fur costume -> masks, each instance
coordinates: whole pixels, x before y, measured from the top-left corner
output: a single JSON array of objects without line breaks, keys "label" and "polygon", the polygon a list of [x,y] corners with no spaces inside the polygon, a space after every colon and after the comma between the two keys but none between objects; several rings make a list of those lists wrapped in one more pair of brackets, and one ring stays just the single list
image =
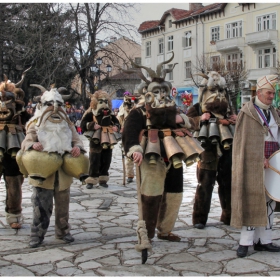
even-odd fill
[{"label": "fur costume", "polygon": [[[146,259],[143,255],[144,249],[150,249],[150,244],[147,243],[143,233],[143,224],[146,225],[147,237],[151,240],[154,236],[157,228],[157,237],[169,241],[180,241],[180,237],[172,233],[178,214],[182,200],[183,188],[183,168],[179,157],[179,153],[169,154],[170,150],[167,146],[172,147],[178,145],[175,139],[178,134],[185,136],[183,132],[192,127],[192,121],[182,113],[179,122],[177,118],[178,113],[174,101],[170,99],[170,91],[172,87],[171,83],[164,80],[166,72],[161,73],[162,65],[171,61],[174,55],[169,60],[162,63],[157,67],[157,73],[149,68],[137,65],[132,62],[134,67],[147,69],[153,81],[148,81],[144,77],[140,77],[146,81],[146,86],[142,85],[138,91],[142,96],[137,105],[137,108],[132,109],[126,119],[124,126],[122,140],[125,152],[128,158],[132,159],[135,152],[141,153],[143,158],[139,168],[137,165],[137,177],[139,217],[137,232],[138,236],[138,243],[135,250],[142,251],[142,263],[145,263]],[[171,68],[165,71],[171,72],[173,68]],[[166,146],[168,140],[172,143]],[[175,159],[178,154],[178,161]]]},{"label": "fur costume", "polygon": [[[119,109],[119,111],[117,117],[120,123],[121,127],[121,133],[122,133],[125,121],[130,111],[135,107],[138,102],[139,97],[133,96],[131,96],[130,92],[129,94],[125,94],[129,92],[125,92],[124,95],[124,101],[121,105]],[[134,172],[134,162],[130,159],[126,157],[124,158],[125,162],[125,174],[128,179],[127,180],[128,183],[131,182],[134,177],[135,173]]]},{"label": "fur costume", "polygon": [[[195,199],[192,218],[194,226],[201,229],[206,225],[210,210],[212,194],[216,179],[219,186],[218,191],[222,212],[220,220],[227,225],[230,225],[231,209],[231,182],[232,148],[224,149],[220,142],[217,144],[212,144],[208,137],[205,143],[203,143],[204,152],[200,155],[200,159],[197,166],[197,178],[198,182]],[[225,80],[216,72],[212,71],[207,75],[201,74],[204,78],[199,89],[199,103],[196,104],[188,110],[187,115],[195,120],[195,130],[199,131],[203,124],[200,120],[201,114],[208,112],[218,125],[231,125],[227,120],[232,113],[229,104],[229,100],[225,88]],[[209,125],[208,123],[207,129],[209,129]]]},{"label": "fur costume", "polygon": [[[56,153],[62,156],[66,153],[71,153],[74,148],[84,153],[86,152],[73,123],[69,119],[63,106],[64,102],[63,98],[59,93],[55,87],[48,91],[44,91],[36,108],[35,114],[27,124],[27,134],[21,146],[23,153],[34,149],[34,145],[38,144],[42,144],[42,150],[37,150],[37,153],[42,153],[42,157],[47,153]],[[30,247],[38,247],[43,241],[49,225],[53,209],[53,199],[55,203],[55,234],[56,238],[62,239],[67,242],[75,241],[70,234],[69,214],[70,188],[73,181],[73,177],[69,175],[63,170],[62,166],[43,181],[36,178],[32,178],[29,174],[29,182],[33,187],[33,194],[31,200],[33,208],[33,219],[31,229]]]},{"label": "fur costume", "polygon": [[[117,143],[115,136],[111,127],[115,126],[120,130],[119,122],[118,120],[112,111],[112,103],[109,94],[102,90],[98,90],[92,95],[89,109],[85,112],[82,118],[81,123],[81,128],[83,133],[90,132],[95,133],[100,132],[98,139],[94,142],[91,136],[90,139],[90,145],[89,160],[90,158],[89,176],[86,180],[87,188],[91,188],[99,183],[105,187],[107,187],[107,182],[109,179],[109,169],[111,164],[113,144]],[[115,143],[107,142],[102,142],[103,136],[115,140]],[[102,127],[95,130],[95,123]]]},{"label": "fur costume", "polygon": [[25,131],[24,126],[31,116],[24,110],[24,91],[20,88],[26,73],[29,69],[28,69],[23,73],[21,81],[16,84],[12,83],[5,76],[5,80],[0,85],[1,98],[0,115],[0,149],[1,153],[0,158],[0,171],[4,178],[6,189],[6,205],[5,209],[7,222],[11,227],[16,229],[21,227],[22,210],[21,206],[22,196],[22,191],[21,189],[24,178],[19,169],[15,156],[20,147],[21,143],[25,136]]}]

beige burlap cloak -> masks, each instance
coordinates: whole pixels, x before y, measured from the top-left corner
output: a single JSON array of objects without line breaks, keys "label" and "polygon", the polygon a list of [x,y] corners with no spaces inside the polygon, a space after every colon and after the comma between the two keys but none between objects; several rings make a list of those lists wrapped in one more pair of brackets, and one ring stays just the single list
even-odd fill
[{"label": "beige burlap cloak", "polygon": [[[232,192],[231,203],[232,207],[231,226],[238,228],[245,226],[267,226],[266,205],[264,179],[264,137],[267,132],[267,128],[263,125],[253,104],[255,97],[252,100],[244,105],[239,113],[235,130],[233,145],[232,161]],[[275,109],[273,107],[271,111],[278,126],[280,126],[280,119]]]}]

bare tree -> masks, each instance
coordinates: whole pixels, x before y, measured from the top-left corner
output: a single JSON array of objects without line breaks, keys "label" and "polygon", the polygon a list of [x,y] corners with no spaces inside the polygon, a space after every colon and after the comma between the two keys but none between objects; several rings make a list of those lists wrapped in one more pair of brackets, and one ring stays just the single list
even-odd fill
[{"label": "bare tree", "polygon": [[[76,50],[73,54],[72,58],[74,66],[81,79],[81,90],[83,103],[86,103],[86,89],[87,83],[92,91],[94,88],[94,77],[90,71],[90,67],[94,62],[99,52],[105,53],[104,57],[109,61],[114,61],[121,58],[113,48],[120,48],[111,41],[111,36],[115,37],[126,36],[132,38],[137,34],[136,27],[128,23],[130,18],[130,10],[135,9],[135,4],[127,3],[85,3],[71,4],[70,2],[69,7],[73,18],[72,25],[72,29],[75,35],[76,41]],[[103,73],[102,73],[101,79],[105,78]],[[108,48],[108,44],[110,44],[111,48]]]}]

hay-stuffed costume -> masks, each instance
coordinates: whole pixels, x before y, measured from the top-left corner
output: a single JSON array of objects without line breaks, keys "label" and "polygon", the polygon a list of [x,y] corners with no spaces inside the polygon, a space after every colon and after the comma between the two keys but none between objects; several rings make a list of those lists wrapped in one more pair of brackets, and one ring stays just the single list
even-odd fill
[{"label": "hay-stuffed costume", "polygon": [[[125,92],[124,95],[124,102],[121,104],[117,117],[120,123],[121,129],[120,133],[122,133],[125,121],[130,111],[135,107],[136,103],[138,103],[138,96],[132,96],[129,92]],[[134,171],[134,165],[133,160],[126,157],[124,158],[125,162],[125,174],[127,178],[127,183],[131,183],[133,180],[135,174]]]},{"label": "hay-stuffed costume", "polygon": [[112,156],[112,150],[117,141],[116,137],[114,133],[119,132],[120,126],[117,118],[112,111],[112,104],[111,99],[108,93],[102,90],[99,90],[91,95],[91,101],[90,106],[83,116],[81,122],[81,128],[83,133],[90,141],[89,160],[90,158],[89,176],[86,180],[87,186],[85,186],[89,189],[98,184],[103,187],[108,187],[109,172]]},{"label": "hay-stuffed costume", "polygon": [[5,75],[5,81],[1,82],[0,87],[0,104],[1,102],[0,111],[0,166],[1,174],[4,178],[6,189],[6,205],[5,209],[7,222],[12,228],[17,229],[21,228],[22,218],[22,210],[21,206],[22,198],[22,185],[24,178],[19,169],[16,159],[16,154],[25,136],[25,131],[24,126],[31,116],[25,111],[24,106],[25,104],[23,100],[25,94],[21,87],[26,73],[30,68],[23,72],[21,81],[15,84],[10,82]]},{"label": "hay-stuffed costume", "polygon": [[212,71],[207,74],[199,74],[204,77],[199,88],[199,102],[188,110],[187,115],[195,120],[195,134],[205,150],[200,156],[200,160],[197,166],[197,177],[198,183],[195,198],[192,221],[195,228],[203,229],[206,225],[210,208],[213,189],[216,179],[219,186],[218,191],[222,212],[220,220],[227,225],[230,225],[231,209],[231,180],[232,150],[231,146],[233,137],[236,115],[232,112],[228,95],[226,91],[226,85],[225,80],[218,72]]},{"label": "hay-stuffed costume", "polygon": [[[143,257],[143,253],[151,248],[150,240],[154,237],[156,228],[158,238],[170,241],[180,241],[180,237],[172,233],[182,200],[183,192],[183,173],[182,160],[189,164],[185,151],[189,147],[188,142],[192,140],[197,144],[191,137],[187,129],[192,128],[192,123],[190,119],[183,114],[178,114],[175,102],[170,99],[170,91],[172,87],[171,83],[164,80],[165,74],[171,71],[174,67],[163,72],[160,78],[162,65],[171,61],[174,55],[168,60],[158,65],[157,69],[157,73],[151,69],[131,62],[134,67],[143,68],[149,72],[152,82],[148,81],[143,75],[139,76],[147,83],[141,86],[138,91],[143,97],[138,103],[136,108],[131,110],[125,122],[122,139],[123,144],[126,155],[136,163],[139,213],[139,218],[137,231],[138,237],[138,244],[135,249],[142,252],[142,263],[146,263],[147,255]],[[202,150],[200,146],[200,152],[196,151],[196,155],[190,160],[196,159]]]},{"label": "hay-stuffed costume", "polygon": [[[31,229],[30,247],[37,247],[42,243],[50,222],[53,208],[53,198],[55,203],[55,238],[63,239],[66,243],[75,241],[70,233],[69,216],[70,188],[73,181],[73,175],[82,180],[87,176],[89,161],[87,157],[82,154],[86,152],[74,126],[69,119],[63,106],[64,102],[63,97],[66,99],[70,96],[62,96],[55,87],[48,91],[40,86],[43,92],[34,115],[26,125],[26,136],[21,146],[21,153],[16,157],[21,168],[29,177],[29,182],[33,187],[33,194],[31,199],[33,208],[33,217]],[[75,176],[72,167],[73,165],[78,173]],[[83,166],[83,171],[78,171],[79,166]]]}]

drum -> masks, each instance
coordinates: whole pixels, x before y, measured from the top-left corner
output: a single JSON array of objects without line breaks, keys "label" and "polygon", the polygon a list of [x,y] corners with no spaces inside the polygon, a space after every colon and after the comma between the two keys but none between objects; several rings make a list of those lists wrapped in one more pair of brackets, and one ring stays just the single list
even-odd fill
[{"label": "drum", "polygon": [[269,163],[270,167],[266,169],[265,170],[265,178],[264,183],[266,192],[269,197],[274,200],[278,202],[280,202],[280,150],[279,150],[275,152],[269,157]]}]

